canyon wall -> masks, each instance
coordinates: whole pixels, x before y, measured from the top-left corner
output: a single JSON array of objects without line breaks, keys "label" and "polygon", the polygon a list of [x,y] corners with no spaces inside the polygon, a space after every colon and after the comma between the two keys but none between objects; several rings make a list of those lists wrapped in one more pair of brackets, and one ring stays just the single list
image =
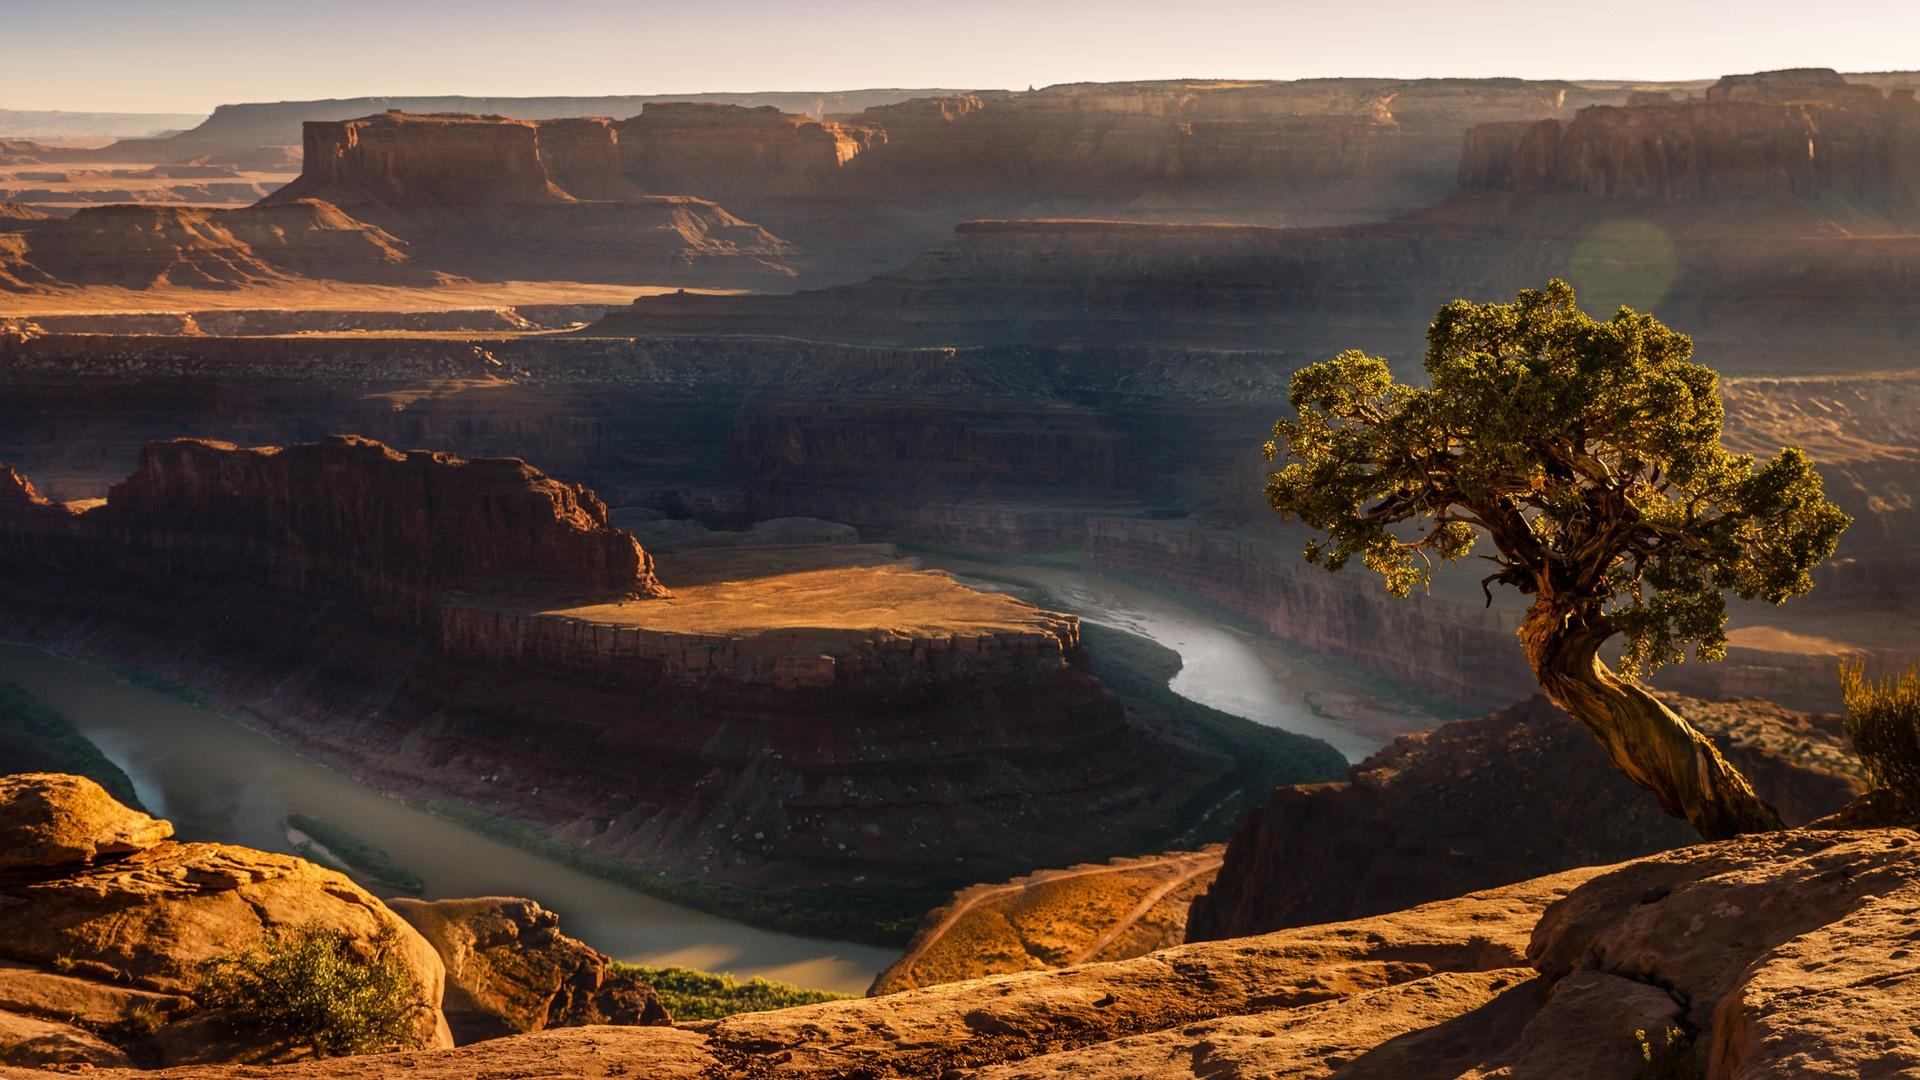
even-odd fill
[{"label": "canyon wall", "polygon": [[622,176],[620,135],[613,121],[603,117],[577,117],[542,121],[538,125],[539,151],[544,165],[555,184],[576,198],[601,200],[630,198],[643,192]]},{"label": "canyon wall", "polygon": [[270,203],[313,197],[351,208],[363,204],[455,206],[566,200],[569,196],[553,183],[540,153],[540,125],[532,121],[450,114],[413,115],[396,111],[354,120],[334,122],[314,121],[305,125],[301,176],[269,198]]},{"label": "canyon wall", "polygon": [[[46,335],[0,341],[0,453],[62,499],[102,495],[146,440],[186,433],[260,443],[310,440],[346,428],[404,446],[444,445],[470,456],[525,454],[584,479],[616,506],[642,506],[723,526],[794,514],[852,522],[869,537],[993,551],[1079,551],[1090,564],[1156,578],[1224,605],[1277,634],[1438,694],[1493,708],[1532,691],[1512,636],[1513,608],[1486,609],[1474,574],[1423,599],[1395,602],[1362,573],[1332,575],[1299,561],[1300,537],[1285,532],[1257,496],[1265,467],[1257,448],[1284,405],[1289,357],[1259,352],[1082,347],[903,348],[838,346],[790,339],[538,337],[484,344],[444,339],[189,338]],[[1920,459],[1907,418],[1920,381],[1895,375],[1726,379],[1729,446],[1759,455],[1802,444],[1820,465],[1830,495],[1857,520],[1811,596],[1780,609],[1735,606],[1735,644],[1728,662],[1663,670],[1661,684],[1702,696],[1750,694],[1827,707],[1836,656],[1861,649],[1900,664],[1914,646],[1848,607],[1868,600],[1894,611],[1915,555],[1907,527]],[[1802,635],[1767,638],[1767,627]]]},{"label": "canyon wall", "polygon": [[1588,310],[1606,311],[1624,302],[1654,312],[1694,336],[1701,358],[1730,373],[1803,373],[1897,369],[1920,343],[1920,327],[1910,316],[1920,298],[1920,232],[1853,235],[1804,209],[1787,218],[1715,220],[1675,204],[1622,215],[1594,196],[1463,195],[1423,215],[1382,224],[1322,229],[1165,225],[1068,220],[967,223],[947,242],[903,269],[862,283],[773,296],[651,296],[603,319],[592,332],[626,336],[797,334],[821,340],[877,345],[1110,345],[1269,350],[1303,363],[1358,346],[1414,370],[1433,311],[1453,298],[1498,299],[1558,276],[1572,280]]},{"label": "canyon wall", "polygon": [[322,198],[407,240],[414,264],[450,274],[490,278],[702,285],[768,285],[792,277],[793,246],[708,200],[680,193],[645,198],[623,171],[620,126],[598,117],[531,122],[499,116],[386,114],[352,120],[309,122],[307,132],[302,175],[248,212]]},{"label": "canyon wall", "polygon": [[[0,634],[198,686],[300,751],[384,788],[533,824],[610,862],[665,875],[679,896],[822,933],[873,934],[932,905],[938,893],[979,876],[1191,842],[1196,821],[1221,829],[1281,778],[1321,775],[1309,742],[1250,724],[1199,733],[1109,693],[1079,658],[1078,621],[852,550],[843,555],[806,548],[674,555],[660,572],[592,495],[510,460],[468,461],[341,436],[312,445],[254,451],[188,439],[154,443],[104,502],[53,503],[14,470],[0,475],[0,558],[16,570],[0,589]],[[751,894],[710,894],[718,881],[795,889],[773,909]]]},{"label": "canyon wall", "polygon": [[434,626],[440,605],[453,595],[565,597],[618,600],[666,596],[653,574],[651,558],[628,533],[607,526],[605,504],[584,488],[554,481],[516,459],[467,460],[423,451],[400,454],[372,440],[340,435],[316,444],[250,449],[192,438],[147,444],[132,475],[109,489],[106,503],[76,514],[37,495],[25,478],[10,473],[7,507],[29,517],[30,543],[9,545],[25,565],[37,560],[36,546],[64,526],[55,566],[139,579],[260,586],[330,597],[344,593],[415,626]]},{"label": "canyon wall", "polygon": [[1570,118],[1477,126],[1469,132],[1461,166],[1461,185],[1468,190],[1500,190],[1528,194],[1572,192],[1622,199],[1721,201],[1733,199],[1842,200],[1908,215],[1920,210],[1920,106],[1909,91],[1886,95],[1873,86],[1851,84],[1833,71],[1807,71],[1728,77],[1708,90],[1705,99],[1586,108]]},{"label": "canyon wall", "polygon": [[804,195],[819,196],[839,191],[838,172],[859,154],[887,137],[875,128],[789,115],[771,107],[750,108],[706,103],[659,103],[618,124],[621,169],[640,189],[663,194],[693,193],[721,201]]}]

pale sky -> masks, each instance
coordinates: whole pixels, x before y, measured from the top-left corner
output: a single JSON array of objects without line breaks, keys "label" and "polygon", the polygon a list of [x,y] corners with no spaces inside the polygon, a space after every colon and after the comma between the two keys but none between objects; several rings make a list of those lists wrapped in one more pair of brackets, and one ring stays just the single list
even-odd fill
[{"label": "pale sky", "polygon": [[1920,68],[1920,3],[1915,0],[1616,0],[1607,4],[1558,0],[1068,0],[811,0],[517,0],[0,0],[0,108],[202,113],[221,103],[405,94],[564,95],[881,87],[1022,88],[1059,82],[1188,77],[1287,78],[1346,75],[1682,79],[1784,67],[1823,66],[1853,71]]}]

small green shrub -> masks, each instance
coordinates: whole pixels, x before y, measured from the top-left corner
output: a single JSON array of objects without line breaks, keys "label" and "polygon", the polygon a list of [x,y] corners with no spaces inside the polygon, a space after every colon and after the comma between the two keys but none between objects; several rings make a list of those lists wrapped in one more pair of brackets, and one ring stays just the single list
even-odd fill
[{"label": "small green shrub", "polygon": [[740,1013],[764,1011],[846,998],[853,995],[806,989],[757,977],[739,980],[728,974],[716,974],[680,967],[654,967],[620,964],[618,969],[648,982],[669,1014],[677,1021],[713,1019]]},{"label": "small green shrub", "polygon": [[1670,1025],[1657,1035],[1651,1036],[1644,1030],[1636,1030],[1634,1036],[1640,1054],[1641,1064],[1633,1080],[1704,1080],[1705,1071],[1694,1051],[1694,1036],[1682,1028]]},{"label": "small green shrub", "polygon": [[418,1045],[421,1015],[430,1008],[400,954],[398,931],[388,925],[363,949],[341,931],[317,928],[295,929],[272,937],[253,949],[206,962],[195,994],[203,1005],[222,1012],[230,1028],[311,1050],[317,1056],[328,1057],[380,1052]]},{"label": "small green shrub", "polygon": [[108,1026],[106,1034],[117,1043],[127,1043],[150,1037],[169,1021],[168,1015],[153,1004],[142,1002],[132,1006],[123,1017]]},{"label": "small green shrub", "polygon": [[11,682],[0,681],[0,773],[49,772],[77,774],[91,778],[122,804],[134,809],[144,810],[126,773],[65,717],[23,687]]},{"label": "small green shrub", "polygon": [[1920,810],[1920,666],[1895,677],[1868,679],[1864,662],[1856,660],[1841,663],[1840,678],[1847,712],[1846,729],[1876,788],[1884,790],[1898,808],[1909,811]]}]

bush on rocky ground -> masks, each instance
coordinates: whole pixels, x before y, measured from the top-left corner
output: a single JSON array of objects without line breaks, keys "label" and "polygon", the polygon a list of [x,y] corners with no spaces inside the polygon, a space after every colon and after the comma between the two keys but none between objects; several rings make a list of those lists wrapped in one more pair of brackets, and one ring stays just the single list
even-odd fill
[{"label": "bush on rocky ground", "polygon": [[1864,661],[1845,662],[1840,670],[1848,734],[1864,764],[1877,791],[1883,791],[1896,808],[1909,813],[1920,811],[1920,666],[1897,676],[1877,679],[1867,677]]},{"label": "bush on rocky ground", "polygon": [[228,1026],[305,1048],[324,1058],[411,1048],[418,1042],[420,1014],[429,1008],[400,953],[398,933],[386,926],[365,948],[340,931],[314,928],[292,930],[270,938],[257,948],[207,961],[197,993],[203,1005],[221,1011]]}]

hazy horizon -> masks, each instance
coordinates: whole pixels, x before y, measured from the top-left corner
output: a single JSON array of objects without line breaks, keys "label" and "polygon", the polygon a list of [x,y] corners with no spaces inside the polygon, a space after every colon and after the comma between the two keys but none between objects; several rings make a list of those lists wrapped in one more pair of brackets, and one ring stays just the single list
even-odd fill
[{"label": "hazy horizon", "polygon": [[505,0],[337,0],[319,20],[310,5],[278,0],[208,0],[165,7],[126,0],[0,0],[0,109],[204,114],[226,103],[411,95],[542,96],[833,90],[880,87],[1022,88],[1072,82],[1184,78],[1495,77],[1679,81],[1745,71],[1810,66],[1860,72],[1920,68],[1920,5],[1892,0],[1840,1],[1809,17],[1806,5],[1760,0],[1737,9],[1650,0],[1621,0],[1592,15],[1512,0],[1441,5],[1389,0],[1366,7],[1198,0],[1177,9],[1135,0],[1037,5],[982,0],[960,16],[949,7],[853,0],[807,5],[773,0],[711,0],[702,4],[576,0],[549,5],[537,19]]}]

